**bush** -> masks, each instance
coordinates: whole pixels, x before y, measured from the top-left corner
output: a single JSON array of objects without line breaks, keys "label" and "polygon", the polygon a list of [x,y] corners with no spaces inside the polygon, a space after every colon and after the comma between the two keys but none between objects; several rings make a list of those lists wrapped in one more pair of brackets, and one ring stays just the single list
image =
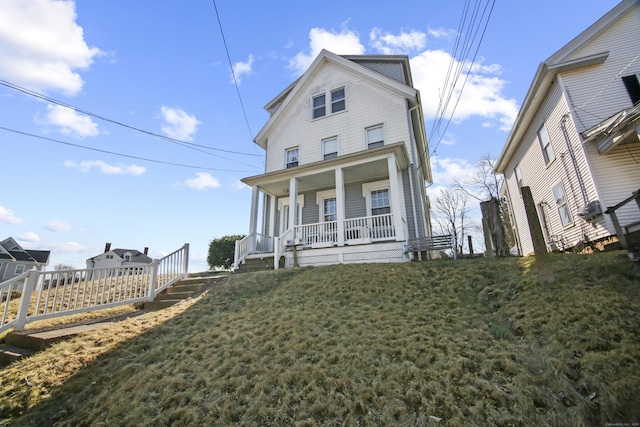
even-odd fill
[{"label": "bush", "polygon": [[240,240],[246,236],[242,235],[229,235],[214,239],[210,242],[207,260],[210,269],[220,268],[228,270],[232,266],[234,261],[235,243],[236,240]]}]

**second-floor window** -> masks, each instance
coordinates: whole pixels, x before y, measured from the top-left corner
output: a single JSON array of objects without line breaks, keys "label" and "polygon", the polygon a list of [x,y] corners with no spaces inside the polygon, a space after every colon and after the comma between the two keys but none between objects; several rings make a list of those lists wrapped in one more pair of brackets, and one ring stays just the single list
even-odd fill
[{"label": "second-floor window", "polygon": [[384,145],[383,125],[381,124],[366,129],[366,136],[367,148],[370,149],[381,147]]},{"label": "second-floor window", "polygon": [[[346,110],[346,98],[345,87],[334,89],[327,93],[320,94],[312,97],[312,119],[317,119],[325,116],[329,114],[334,114]],[[327,99],[329,99],[330,105],[327,105]]]},{"label": "second-floor window", "polygon": [[285,161],[285,165],[287,169],[293,167],[297,167],[299,163],[299,149],[300,148],[297,147],[289,149],[286,150]]},{"label": "second-floor window", "polygon": [[631,100],[634,105],[640,103],[640,81],[638,75],[633,74],[633,75],[626,76],[622,77],[623,82],[625,85],[628,94]]},{"label": "second-floor window", "polygon": [[543,124],[538,131],[537,134],[542,150],[544,159],[546,165],[550,164],[555,158],[555,156],[547,130],[545,124]]},{"label": "second-floor window", "polygon": [[337,137],[331,137],[333,138],[328,138],[322,141],[323,157],[324,161],[338,156],[338,142]]}]

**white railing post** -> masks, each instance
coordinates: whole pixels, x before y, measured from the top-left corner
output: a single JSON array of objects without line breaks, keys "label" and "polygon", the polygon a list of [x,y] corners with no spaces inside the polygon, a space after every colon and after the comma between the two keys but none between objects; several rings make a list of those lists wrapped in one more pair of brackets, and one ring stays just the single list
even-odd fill
[{"label": "white railing post", "polygon": [[274,256],[274,270],[280,269],[279,268],[280,247],[280,238],[275,236],[274,241],[274,250],[273,248]]},{"label": "white railing post", "polygon": [[149,268],[150,270],[150,274],[151,278],[149,283],[148,296],[148,301],[154,301],[156,294],[156,284],[157,276],[158,272],[159,260],[154,260]]},{"label": "white railing post", "polygon": [[189,243],[185,243],[183,247],[184,248],[184,252],[183,256],[184,256],[183,272],[182,277],[187,279],[188,275],[189,257]]},{"label": "white railing post", "polygon": [[25,328],[30,303],[31,297],[37,283],[39,272],[34,269],[29,271],[24,280],[20,303],[18,310],[15,327],[15,331],[21,331]]},{"label": "white railing post", "polygon": [[240,252],[240,240],[236,240],[235,242],[234,261],[234,270],[237,270],[239,266]]}]

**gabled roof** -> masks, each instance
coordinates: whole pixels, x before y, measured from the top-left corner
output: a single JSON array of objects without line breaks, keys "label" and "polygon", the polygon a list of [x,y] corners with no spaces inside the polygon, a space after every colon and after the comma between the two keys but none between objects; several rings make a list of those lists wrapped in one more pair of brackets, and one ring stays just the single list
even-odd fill
[{"label": "gabled roof", "polygon": [[119,256],[124,259],[124,255],[127,253],[131,253],[131,262],[150,263],[153,261],[150,257],[139,251],[134,249],[114,249],[111,251],[115,253]]},{"label": "gabled roof", "polygon": [[503,149],[496,162],[495,172],[504,173],[506,165],[515,152],[519,143],[541,105],[556,78],[558,73],[584,68],[603,63],[608,56],[609,52],[604,52],[584,57],[574,58],[575,53],[583,46],[592,40],[612,25],[628,10],[638,4],[640,0],[624,0],[580,34],[540,64]]},{"label": "gabled roof", "polygon": [[399,61],[406,63],[404,73],[408,75],[407,82],[411,83],[408,57],[383,55],[375,56],[340,56],[323,49],[302,76],[295,81],[268,103],[265,107],[269,112],[277,105],[277,110],[272,114],[267,122],[253,140],[260,146],[266,149],[266,136],[271,127],[278,123],[288,105],[296,95],[313,77],[321,66],[327,63],[332,63],[358,74],[364,78],[375,81],[393,91],[409,98],[416,98],[418,93],[416,89],[410,86],[372,69],[364,65],[359,64],[358,61]]},{"label": "gabled roof", "polygon": [[15,239],[10,237],[0,242],[0,259],[11,260],[9,261],[31,262],[41,264],[47,264],[49,260],[50,251],[38,250],[25,250],[19,245]]}]

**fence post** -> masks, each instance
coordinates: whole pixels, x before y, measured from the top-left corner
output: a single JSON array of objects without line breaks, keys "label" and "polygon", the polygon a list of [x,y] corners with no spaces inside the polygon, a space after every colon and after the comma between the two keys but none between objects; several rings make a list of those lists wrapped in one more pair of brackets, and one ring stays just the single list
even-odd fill
[{"label": "fence post", "polygon": [[187,278],[188,274],[189,256],[189,243],[185,243],[183,249],[184,247],[184,267],[182,275],[183,278]]},{"label": "fence post", "polygon": [[280,269],[279,268],[279,261],[280,255],[279,251],[280,247],[280,238],[276,236],[274,239],[274,246],[273,250],[274,254],[274,270]]},{"label": "fence post", "polygon": [[156,294],[156,282],[158,271],[159,260],[154,260],[149,268],[150,268],[150,273],[151,279],[149,283],[148,296],[148,301],[154,301]]},{"label": "fence post", "polygon": [[17,331],[21,331],[25,328],[31,297],[37,283],[39,274],[37,270],[33,269],[28,271],[28,273],[24,280],[20,303],[17,315],[15,329]]},{"label": "fence post", "polygon": [[240,250],[239,245],[240,247],[240,241],[238,240],[235,241],[234,261],[234,270],[237,270],[239,265]]}]

